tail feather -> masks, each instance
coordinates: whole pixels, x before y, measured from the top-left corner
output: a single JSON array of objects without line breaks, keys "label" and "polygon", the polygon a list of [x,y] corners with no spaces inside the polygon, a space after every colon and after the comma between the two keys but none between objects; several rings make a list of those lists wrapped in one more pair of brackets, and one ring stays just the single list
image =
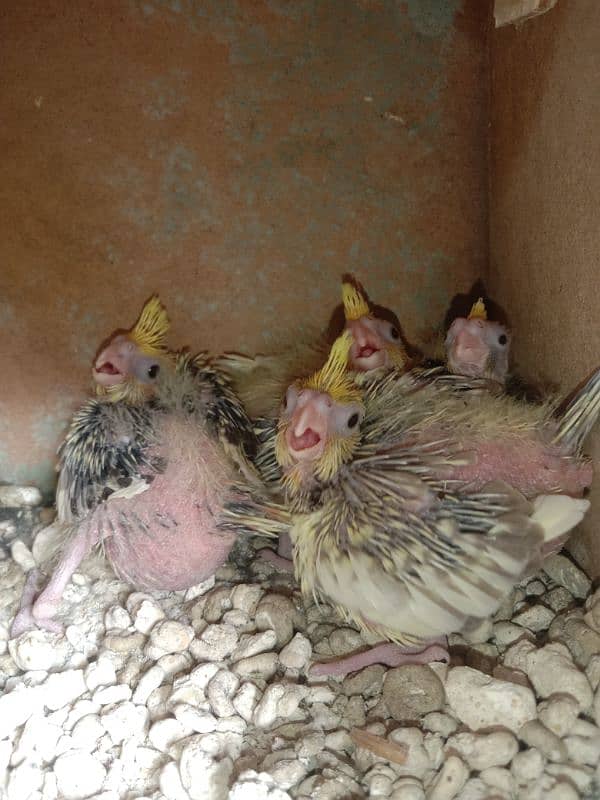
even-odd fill
[{"label": "tail feather", "polygon": [[554,438],[554,443],[563,448],[569,453],[578,453],[585,439],[595,424],[600,413],[600,369],[597,369],[568,404],[560,420],[558,430]]},{"label": "tail feather", "polygon": [[534,501],[534,512],[531,519],[541,526],[544,536],[544,543],[548,543],[562,538],[576,526],[584,517],[590,506],[589,500],[575,498],[565,495],[555,495],[540,495]]}]

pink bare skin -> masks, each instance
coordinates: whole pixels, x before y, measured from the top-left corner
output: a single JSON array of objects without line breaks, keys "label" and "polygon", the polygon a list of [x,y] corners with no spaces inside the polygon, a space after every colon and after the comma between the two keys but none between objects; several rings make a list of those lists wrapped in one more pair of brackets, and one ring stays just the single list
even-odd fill
[{"label": "pink bare skin", "polygon": [[560,493],[579,497],[585,489],[591,485],[593,469],[590,461],[579,458],[567,458],[557,447],[545,444],[541,441],[522,436],[512,440],[485,442],[480,442],[476,446],[465,444],[465,453],[472,455],[472,464],[448,469],[442,477],[464,482],[466,491],[476,491],[482,488],[485,484],[495,480],[505,481],[528,497],[560,491]]},{"label": "pink bare skin", "polygon": [[146,490],[129,498],[110,499],[100,505],[81,522],[77,531],[67,543],[61,559],[45,589],[34,601],[37,579],[29,578],[21,603],[21,607],[11,629],[11,635],[15,636],[36,626],[55,631],[61,631],[61,625],[52,619],[58,610],[64,589],[83,560],[97,543],[102,542],[106,554],[117,575],[137,588],[147,590],[174,590],[185,589],[208,578],[225,562],[236,536],[216,530],[216,518],[228,494],[228,466],[212,439],[198,427],[176,417],[164,419],[158,439],[165,443],[160,452],[167,462],[165,473],[156,475]]},{"label": "pink bare skin", "polygon": [[485,377],[504,385],[506,380],[508,369],[508,358],[510,347],[510,332],[500,323],[479,319],[456,318],[449,329],[445,341],[448,368],[452,373],[472,377]]}]

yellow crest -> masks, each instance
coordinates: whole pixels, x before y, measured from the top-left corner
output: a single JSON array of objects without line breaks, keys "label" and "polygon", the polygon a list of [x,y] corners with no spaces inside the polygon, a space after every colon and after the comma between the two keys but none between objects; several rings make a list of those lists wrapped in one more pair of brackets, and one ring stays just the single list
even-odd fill
[{"label": "yellow crest", "polygon": [[480,297],[473,305],[469,314],[468,319],[476,319],[487,320],[487,312],[483,300],[484,299]]},{"label": "yellow crest", "polygon": [[344,310],[346,321],[353,321],[370,314],[370,308],[368,302],[367,296],[361,284],[350,274],[345,274],[342,279],[342,295]]},{"label": "yellow crest", "polygon": [[162,352],[166,350],[165,340],[170,324],[167,311],[156,294],[146,302],[136,323],[130,331],[129,336],[144,353],[152,354],[157,351]]},{"label": "yellow crest", "polygon": [[348,357],[353,341],[352,333],[345,331],[333,344],[325,365],[302,383],[303,387],[317,391],[328,393],[334,401],[342,403],[359,402],[361,398],[361,392],[355,384],[348,370]]}]

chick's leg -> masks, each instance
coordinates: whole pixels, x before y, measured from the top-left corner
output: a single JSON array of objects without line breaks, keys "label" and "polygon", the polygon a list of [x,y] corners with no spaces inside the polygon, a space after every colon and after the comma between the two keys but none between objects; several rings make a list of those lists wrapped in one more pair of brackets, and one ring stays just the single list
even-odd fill
[{"label": "chick's leg", "polygon": [[32,614],[32,609],[35,598],[40,590],[43,579],[43,575],[41,571],[37,569],[33,569],[28,573],[21,597],[18,611],[11,626],[10,633],[11,638],[17,637],[22,633],[35,628],[36,624]]},{"label": "chick's leg", "polygon": [[90,531],[88,526],[81,526],[77,533],[67,542],[61,558],[48,584],[35,600],[40,584],[41,574],[39,570],[34,570],[29,574],[24,588],[19,610],[11,627],[11,636],[15,637],[28,630],[38,627],[54,632],[62,632],[62,625],[52,619],[58,608],[65,588],[75,571],[82,561],[89,553],[98,540],[98,534]]},{"label": "chick's leg", "polygon": [[367,650],[327,662],[316,664],[310,668],[311,676],[323,676],[342,675],[359,670],[374,664],[383,664],[390,667],[394,667],[409,664],[427,664],[434,661],[442,661],[449,662],[449,657],[446,638],[429,641],[424,648],[414,647],[404,647],[388,642],[380,643]]},{"label": "chick's leg", "polygon": [[290,536],[286,533],[281,533],[279,539],[277,553],[269,548],[264,548],[257,552],[261,558],[273,564],[282,571],[293,572],[293,562],[292,557],[293,551],[293,547]]},{"label": "chick's leg", "polygon": [[32,613],[38,626],[49,630],[62,631],[62,626],[51,619],[58,609],[63,593],[73,574],[98,540],[98,532],[91,532],[88,525],[82,525],[78,531],[67,544],[63,554],[48,584],[33,604]]}]

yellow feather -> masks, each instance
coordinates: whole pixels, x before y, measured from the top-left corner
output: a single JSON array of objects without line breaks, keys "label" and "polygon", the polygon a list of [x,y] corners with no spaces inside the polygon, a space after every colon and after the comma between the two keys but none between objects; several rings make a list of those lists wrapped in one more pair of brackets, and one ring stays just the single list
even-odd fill
[{"label": "yellow feather", "polygon": [[353,340],[352,334],[346,330],[332,345],[328,358],[324,366],[307,379],[300,382],[301,387],[321,392],[328,393],[335,402],[344,403],[361,402],[361,393],[347,369],[348,357]]},{"label": "yellow feather", "polygon": [[346,275],[343,280],[342,287],[342,296],[346,321],[351,321],[370,314],[370,309],[366,294],[361,284],[350,275]]},{"label": "yellow feather", "polygon": [[483,300],[484,299],[480,297],[473,305],[469,314],[468,319],[476,319],[487,320],[487,312]]},{"label": "yellow feather", "polygon": [[157,352],[164,352],[166,348],[164,341],[168,332],[170,324],[167,311],[156,294],[146,302],[136,323],[131,330],[129,336],[142,352],[151,355]]}]

